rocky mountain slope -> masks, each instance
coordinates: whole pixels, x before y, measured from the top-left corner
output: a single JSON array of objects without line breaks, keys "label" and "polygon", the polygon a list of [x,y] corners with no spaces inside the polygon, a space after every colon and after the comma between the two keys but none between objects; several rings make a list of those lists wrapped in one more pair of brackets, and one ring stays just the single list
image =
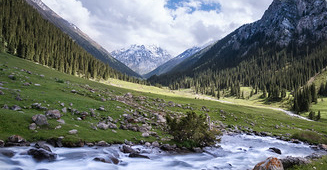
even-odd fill
[{"label": "rocky mountain slope", "polygon": [[120,61],[136,72],[141,75],[148,73],[167,61],[171,59],[172,57],[167,51],[157,46],[151,45],[153,46],[135,45],[131,45],[130,48],[113,51],[111,54],[113,56]]},{"label": "rocky mountain slope", "polygon": [[295,55],[304,57],[315,51],[314,48],[326,41],[327,35],[327,2],[324,0],[274,0],[261,19],[253,23],[242,26],[219,41],[211,47],[202,50],[198,55],[188,58],[175,67],[166,77],[159,77],[152,81],[160,82],[178,73],[178,77],[199,75],[209,70],[216,72],[220,70],[238,67],[240,63],[248,60],[251,58],[256,59],[261,55],[270,55],[277,54],[284,50],[286,55],[286,61]]},{"label": "rocky mountain slope", "polygon": [[95,57],[104,62],[109,64],[110,66],[111,67],[119,71],[128,75],[136,77],[140,77],[140,76],[125,65],[111,56],[110,53],[84,33],[76,26],[63,19],[48,7],[40,0],[25,0],[32,6],[39,11],[38,12],[44,17],[44,18],[48,20],[59,28],[73,39],[88,52],[94,56]]}]

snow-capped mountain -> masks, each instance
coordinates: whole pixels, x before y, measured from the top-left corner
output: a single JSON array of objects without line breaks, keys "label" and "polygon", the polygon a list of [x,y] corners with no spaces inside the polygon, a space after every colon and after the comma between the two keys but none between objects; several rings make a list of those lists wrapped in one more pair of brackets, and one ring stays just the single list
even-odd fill
[{"label": "snow-capped mountain", "polygon": [[111,52],[111,55],[126,65],[134,71],[140,74],[141,75],[146,74],[148,73],[172,58],[172,56],[165,50],[157,46],[153,45],[149,46],[141,45],[131,45],[129,48],[125,49],[125,48]]},{"label": "snow-capped mountain", "polygon": [[147,74],[143,75],[144,78],[148,78],[154,75],[160,75],[168,72],[173,68],[184,60],[193,55],[204,48],[205,47],[196,47],[196,46],[189,49],[188,49],[176,57],[172,59],[161,65],[154,70],[150,72]]}]

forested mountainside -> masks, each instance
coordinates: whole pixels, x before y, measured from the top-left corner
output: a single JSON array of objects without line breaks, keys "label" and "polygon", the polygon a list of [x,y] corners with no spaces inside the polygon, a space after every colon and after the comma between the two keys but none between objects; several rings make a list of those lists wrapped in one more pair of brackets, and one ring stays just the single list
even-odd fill
[{"label": "forested mountainside", "polygon": [[49,8],[40,0],[26,0],[29,4],[33,6],[44,18],[48,20],[67,34],[78,44],[82,47],[89,53],[98,59],[104,62],[105,63],[109,64],[110,67],[121,72],[121,73],[129,75],[129,76],[140,77],[140,76],[125,65],[111,56],[110,53],[84,33],[77,27],[62,18]]},{"label": "forested mountainside", "polygon": [[0,4],[2,11],[0,14],[0,39],[1,37],[0,46],[0,50],[5,51],[16,56],[42,64],[68,74],[84,76],[86,78],[95,78],[97,79],[102,78],[107,79],[111,77],[135,82],[139,82],[140,80],[130,77],[113,69],[101,61],[95,58],[80,46],[71,38],[51,23],[43,18],[34,8],[26,3],[25,0],[1,0]]},{"label": "forested mountainside", "polygon": [[230,89],[232,95],[240,95],[239,86],[249,86],[266,91],[270,97],[280,97],[283,90],[294,90],[301,86],[305,85],[310,78],[327,66],[327,43],[326,39],[327,35],[327,2],[323,0],[274,0],[273,2],[260,20],[256,22],[242,26],[218,42],[208,49],[204,49],[199,53],[187,59],[178,65],[170,72],[161,76],[154,76],[149,79],[153,84],[158,83],[169,86],[172,89],[195,87],[197,92],[216,95],[219,89]]}]

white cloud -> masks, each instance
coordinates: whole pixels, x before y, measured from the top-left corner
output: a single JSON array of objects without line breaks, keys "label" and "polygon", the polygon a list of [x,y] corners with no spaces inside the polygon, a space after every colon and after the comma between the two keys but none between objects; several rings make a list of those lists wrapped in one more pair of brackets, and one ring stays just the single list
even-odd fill
[{"label": "white cloud", "polygon": [[[124,47],[127,47],[132,44],[142,44],[147,45],[156,44],[168,50],[174,55],[181,53],[186,49],[196,45],[201,45],[209,41],[216,40],[221,38],[243,24],[251,22],[260,19],[265,9],[267,9],[272,0],[228,0],[185,0],[177,9],[170,9],[166,7],[168,0],[43,0],[43,2],[68,21],[73,23],[108,50],[110,51]],[[205,11],[200,9],[202,3],[206,4],[219,3],[221,7],[219,11]]]}]

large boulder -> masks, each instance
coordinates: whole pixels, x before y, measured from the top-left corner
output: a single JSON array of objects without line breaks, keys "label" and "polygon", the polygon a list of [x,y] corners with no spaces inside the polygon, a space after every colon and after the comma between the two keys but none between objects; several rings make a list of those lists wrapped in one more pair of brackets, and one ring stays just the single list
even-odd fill
[{"label": "large boulder", "polygon": [[123,147],[120,147],[121,152],[126,153],[132,153],[137,152],[129,146],[124,144],[124,145],[121,146]]},{"label": "large boulder", "polygon": [[47,151],[52,152],[49,146],[44,143],[46,142],[42,141],[39,141],[33,146],[38,149],[43,149]]},{"label": "large boulder", "polygon": [[9,137],[7,143],[5,145],[6,147],[15,146],[28,146],[31,144],[28,142],[22,137],[18,135],[13,135]]},{"label": "large boulder", "polygon": [[56,159],[57,155],[57,154],[50,152],[44,149],[40,148],[41,149],[30,149],[27,153],[29,154],[27,155],[32,155],[34,159],[38,160],[39,161],[46,160],[50,161],[54,161]]},{"label": "large boulder", "polygon": [[259,163],[255,166],[253,170],[284,170],[284,168],[282,162],[278,159],[274,157],[270,157],[268,158],[264,161]]},{"label": "large boulder", "polygon": [[37,125],[39,126],[48,125],[47,118],[45,115],[39,114],[38,115],[34,115],[32,118],[33,122]]},{"label": "large boulder", "polygon": [[295,157],[287,156],[286,158],[282,159],[281,160],[282,163],[284,168],[287,169],[292,167],[296,165],[303,165],[311,163],[311,161],[305,158],[301,157]]},{"label": "large boulder", "polygon": [[49,110],[46,112],[46,116],[53,119],[60,119],[62,115],[61,115],[59,110]]}]

